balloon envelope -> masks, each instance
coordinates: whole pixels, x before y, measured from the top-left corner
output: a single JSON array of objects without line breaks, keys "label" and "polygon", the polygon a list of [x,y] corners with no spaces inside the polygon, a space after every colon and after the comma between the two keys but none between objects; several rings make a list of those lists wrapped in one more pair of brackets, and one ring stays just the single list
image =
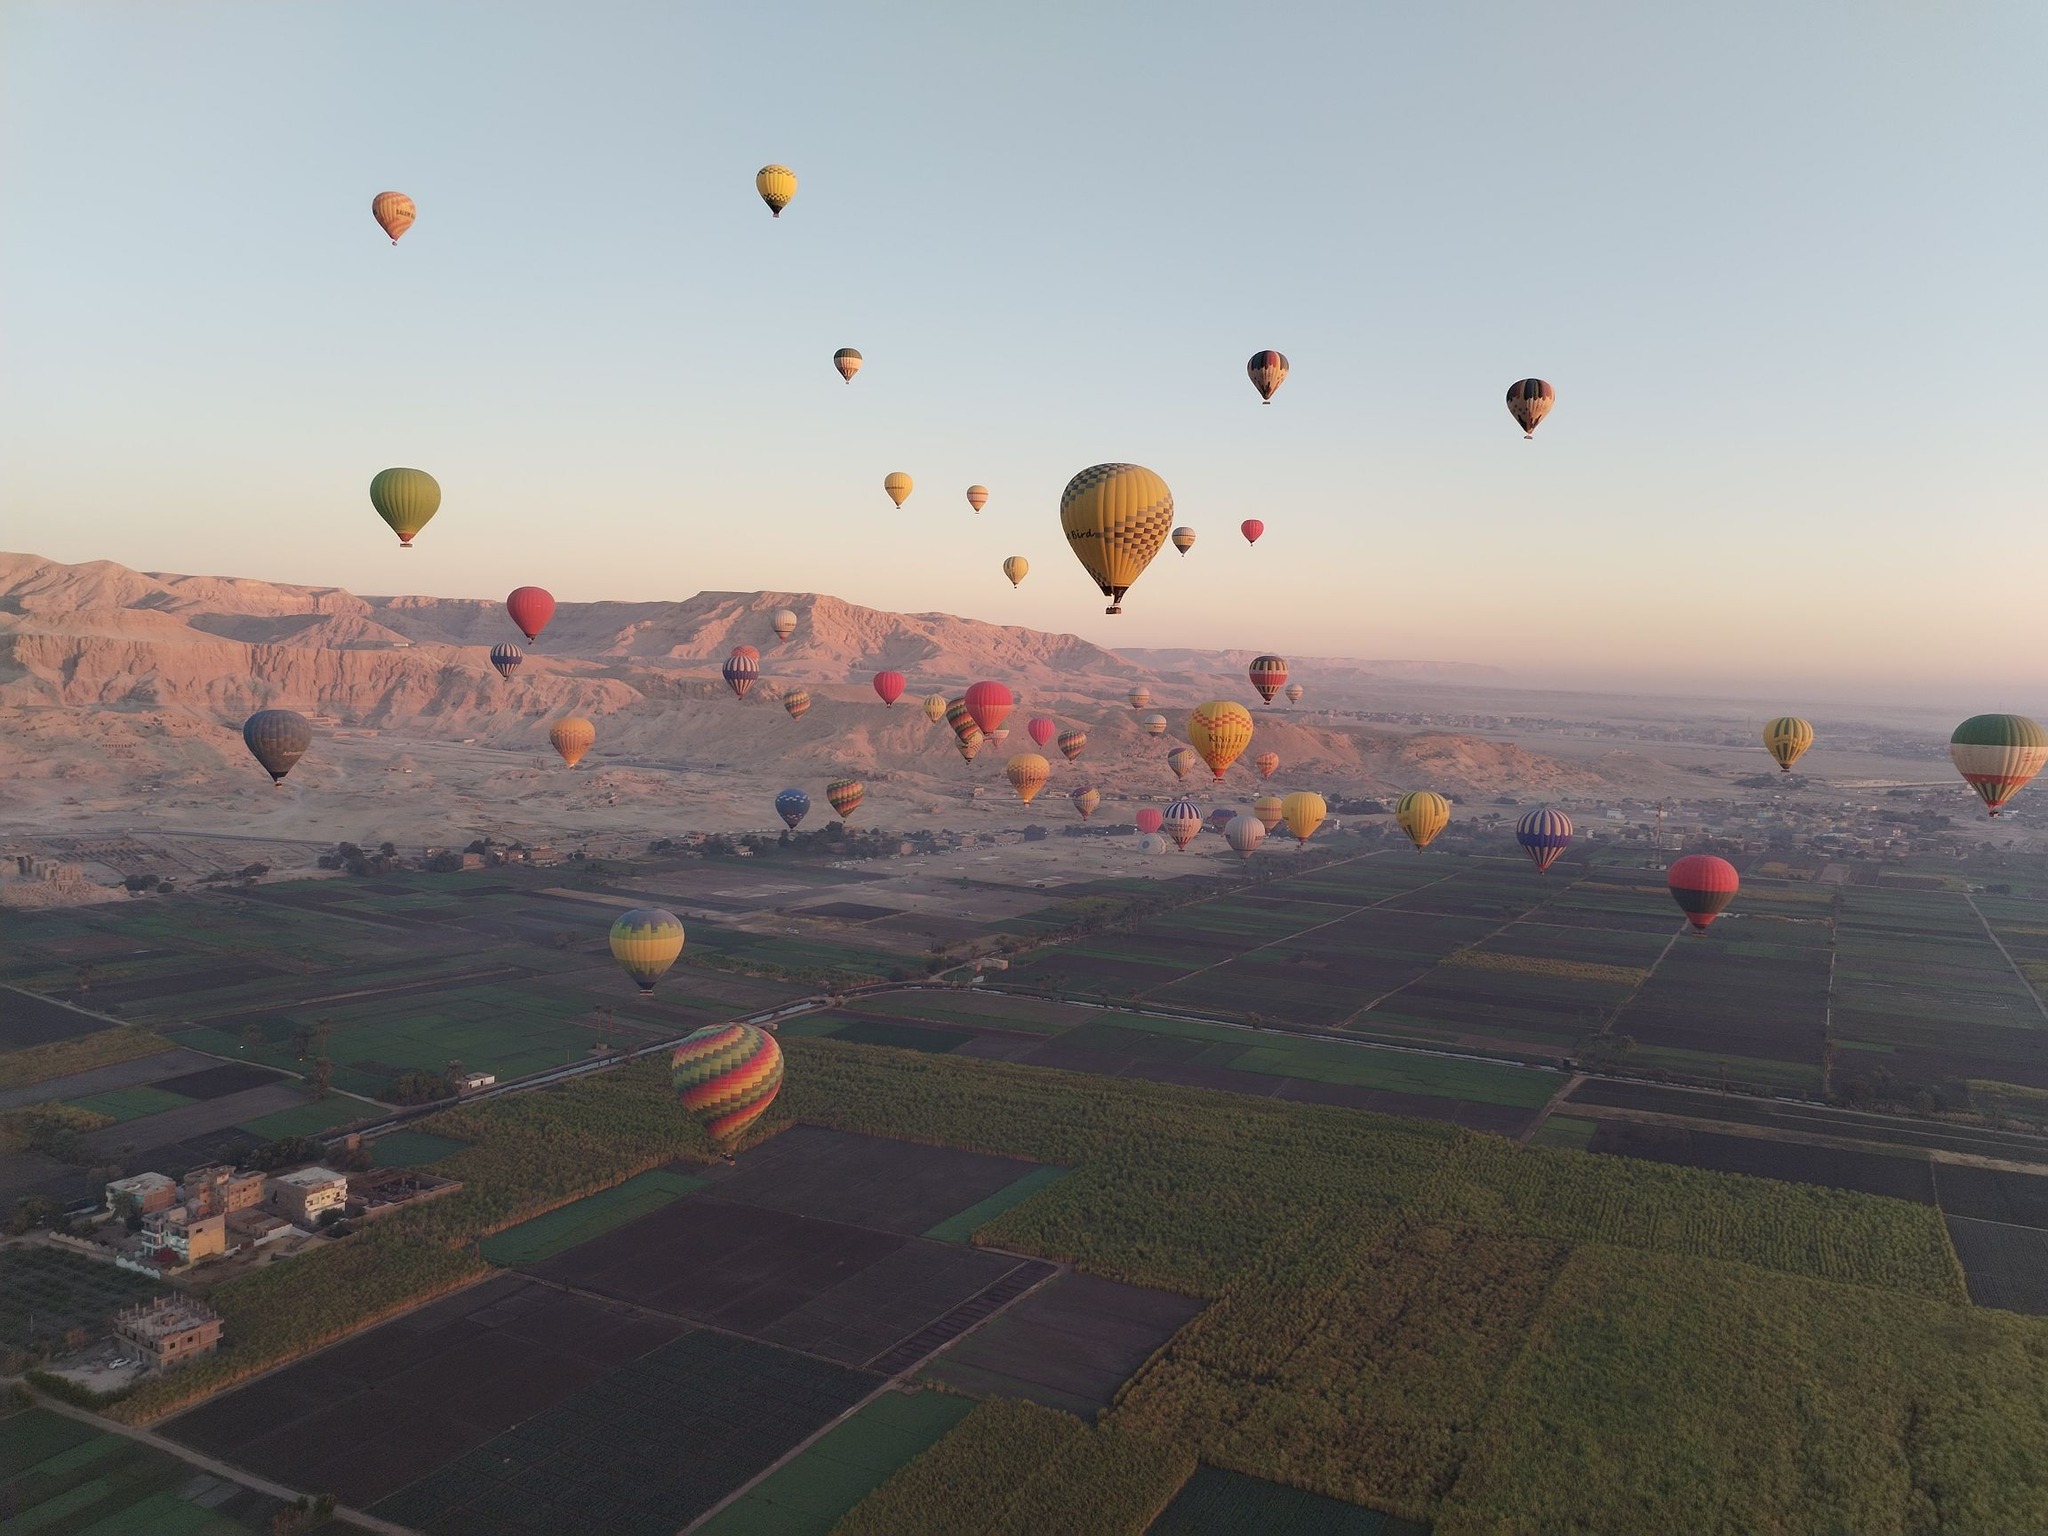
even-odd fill
[{"label": "balloon envelope", "polygon": [[1233,816],[1223,829],[1223,834],[1230,847],[1247,859],[1265,839],[1267,829],[1264,823],[1257,817],[1245,814]]},{"label": "balloon envelope", "polygon": [[1188,736],[1195,750],[1209,767],[1218,782],[1251,742],[1254,731],[1252,717],[1246,708],[1234,701],[1218,700],[1201,705],[1191,713],[1188,724]]},{"label": "balloon envelope", "polygon": [[787,166],[772,164],[761,168],[756,177],[757,191],[777,219],[794,196],[797,189],[797,177]]},{"label": "balloon envelope", "polygon": [[1739,889],[1739,877],[1733,866],[1723,859],[1708,855],[1689,855],[1674,862],[1667,873],[1668,885],[1674,899],[1696,930],[1704,930],[1730,903]]},{"label": "balloon envelope", "polygon": [[1299,790],[1284,797],[1281,804],[1282,819],[1291,834],[1303,845],[1315,832],[1327,816],[1327,804],[1319,793]]},{"label": "balloon envelope", "polygon": [[293,710],[273,708],[257,711],[246,719],[243,728],[244,745],[272,779],[278,785],[310,747],[313,739],[310,721]]},{"label": "balloon envelope", "polygon": [[1200,831],[1203,819],[1199,805],[1190,798],[1180,797],[1169,803],[1163,814],[1162,829],[1182,852]]},{"label": "balloon envelope", "polygon": [[1554,389],[1548,382],[1534,377],[1518,381],[1509,387],[1506,398],[1508,409],[1518,425],[1524,429],[1525,438],[1533,437],[1534,430],[1548,414],[1554,404]]},{"label": "balloon envelope", "polygon": [[1248,673],[1250,681],[1263,700],[1269,704],[1287,682],[1289,669],[1284,658],[1269,654],[1257,657],[1249,666]]},{"label": "balloon envelope", "polygon": [[549,735],[550,742],[569,768],[574,769],[587,753],[595,739],[594,726],[585,718],[569,717],[556,722],[551,728]]},{"label": "balloon envelope", "polygon": [[1812,745],[1815,733],[1810,723],[1797,717],[1778,717],[1767,722],[1762,731],[1762,740],[1770,754],[1784,772],[1789,773],[1793,765]]},{"label": "balloon envelope", "polygon": [[1141,834],[1149,834],[1159,831],[1163,823],[1163,811],[1153,807],[1142,807],[1134,814],[1134,823]]},{"label": "balloon envelope", "polygon": [[911,494],[914,484],[911,476],[902,472],[892,472],[886,476],[883,484],[885,492],[899,509]]},{"label": "balloon envelope", "polygon": [[1396,804],[1396,823],[1418,850],[1426,847],[1449,823],[1451,808],[1447,798],[1435,792],[1423,790],[1405,793]]},{"label": "balloon envelope", "polygon": [[[891,707],[904,692],[906,684],[905,677],[899,672],[886,670],[875,673],[872,683],[873,689],[887,707]],[[941,700],[941,714],[943,711],[943,700]]]},{"label": "balloon envelope", "polygon": [[502,642],[493,646],[489,654],[489,660],[501,677],[508,677],[522,665],[525,655],[518,646]]},{"label": "balloon envelope", "polygon": [[1241,533],[1248,543],[1256,543],[1263,533],[1265,526],[1262,520],[1256,519],[1248,519],[1241,523]]},{"label": "balloon envelope", "polygon": [[1014,708],[1014,700],[1009,689],[1002,684],[991,681],[980,681],[969,687],[964,696],[964,703],[969,713],[984,733],[991,733],[1002,726]]},{"label": "balloon envelope", "polygon": [[1141,727],[1147,735],[1156,737],[1164,734],[1167,724],[1165,716],[1157,714],[1152,714],[1142,718],[1140,722]]},{"label": "balloon envelope", "polygon": [[1044,786],[1049,779],[1051,770],[1048,761],[1041,755],[1034,753],[1024,753],[1011,756],[1005,766],[1005,775],[1022,803],[1028,804]]},{"label": "balloon envelope", "polygon": [[774,804],[775,811],[790,829],[795,830],[808,813],[811,805],[810,797],[803,789],[792,787],[784,790],[777,795]]},{"label": "balloon envelope", "polygon": [[1057,735],[1057,724],[1052,718],[1042,716],[1031,719],[1027,725],[1027,733],[1036,745],[1043,748]]},{"label": "balloon envelope", "polygon": [[778,640],[786,642],[798,625],[798,617],[794,611],[786,608],[776,609],[771,618],[771,627]]},{"label": "balloon envelope", "polygon": [[810,710],[812,701],[807,691],[798,689],[787,693],[783,700],[784,708],[792,719],[800,718]]},{"label": "balloon envelope", "polygon": [[1280,766],[1280,759],[1277,753],[1269,751],[1259,754],[1254,760],[1254,765],[1261,777],[1269,779]]},{"label": "balloon envelope", "polygon": [[1101,796],[1098,790],[1089,785],[1072,790],[1069,797],[1084,820],[1088,819],[1101,802]]},{"label": "balloon envelope", "polygon": [[673,912],[658,908],[631,909],[619,916],[611,926],[609,940],[613,956],[644,993],[651,993],[659,977],[672,966],[685,946],[685,930]]},{"label": "balloon envelope", "polygon": [[1004,560],[1002,569],[1007,578],[1011,580],[1013,587],[1019,586],[1029,571],[1029,562],[1023,556],[1011,556]]},{"label": "balloon envelope", "polygon": [[1254,803],[1252,813],[1269,831],[1283,821],[1283,799],[1276,795],[1266,795],[1256,799]]},{"label": "balloon envelope", "polygon": [[1181,526],[1173,529],[1170,537],[1173,544],[1183,556],[1193,547],[1197,540],[1196,532],[1191,527]]},{"label": "balloon envelope", "polygon": [[1550,808],[1539,808],[1525,814],[1517,823],[1516,835],[1518,844],[1524,849],[1539,872],[1546,871],[1573,841],[1573,826],[1568,816],[1561,811]]},{"label": "balloon envelope", "polygon": [[1248,375],[1261,397],[1262,403],[1270,404],[1273,395],[1284,382],[1288,372],[1288,361],[1282,353],[1268,349],[1254,354],[1247,363]]},{"label": "balloon envelope", "polygon": [[531,644],[535,641],[551,619],[556,605],[550,593],[536,586],[523,586],[514,590],[506,599],[506,609],[516,626]]},{"label": "balloon envelope", "polygon": [[384,469],[371,481],[370,496],[374,509],[398,537],[402,547],[409,547],[412,540],[435,515],[441,500],[441,491],[436,480],[425,471],[401,467]]},{"label": "balloon envelope", "polygon": [[[924,699],[921,706],[924,713],[931,722],[938,723],[946,717],[948,710],[948,701],[940,694],[933,694]],[[876,690],[881,691],[881,682],[878,676]]]},{"label": "balloon envelope", "polygon": [[384,191],[373,197],[372,207],[373,217],[394,246],[416,221],[416,206],[412,198],[402,192]]},{"label": "balloon envelope", "polygon": [[1283,692],[1291,704],[1297,702],[1304,696],[1305,691],[1304,686],[1298,683],[1290,683]]},{"label": "balloon envelope", "polygon": [[989,492],[985,486],[977,484],[969,486],[966,492],[966,498],[972,509],[978,513],[986,504],[989,498]]},{"label": "balloon envelope", "polygon": [[1060,734],[1057,739],[1058,748],[1069,762],[1074,761],[1082,754],[1088,744],[1088,737],[1085,731],[1074,729]]},{"label": "balloon envelope", "polygon": [[684,1039],[671,1056],[671,1082],[682,1108],[700,1121],[713,1143],[727,1146],[766,1112],[778,1093],[785,1073],[782,1054],[775,1037],[752,1025],[736,1022],[699,1029]]},{"label": "balloon envelope", "polygon": [[1063,491],[1060,514],[1063,529],[1073,553],[1111,602],[1107,613],[1120,614],[1123,596],[1157,554],[1172,525],[1173,497],[1161,477],[1141,466],[1114,463],[1095,465],[1074,476]]},{"label": "balloon envelope", "polygon": [[1972,717],[1957,727],[1951,738],[1951,756],[1956,767],[1994,816],[2048,764],[2048,734],[2032,719],[2020,715],[1991,714]]},{"label": "balloon envelope", "polygon": [[827,799],[833,810],[843,820],[849,818],[860,806],[864,798],[864,785],[862,781],[851,778],[836,778],[827,784]]},{"label": "balloon envelope", "polygon": [[850,383],[862,366],[863,360],[861,353],[851,348],[841,348],[833,354],[833,364],[843,379]]},{"label": "balloon envelope", "polygon": [[752,646],[742,645],[735,648],[722,666],[723,678],[736,696],[743,700],[759,675],[759,652]]},{"label": "balloon envelope", "polygon": [[1184,780],[1198,760],[1198,754],[1189,746],[1176,746],[1167,753],[1167,764],[1178,780]]},{"label": "balloon envelope", "polygon": [[1130,706],[1134,709],[1145,709],[1152,703],[1152,696],[1150,690],[1142,685],[1137,685],[1130,689],[1126,696]]}]

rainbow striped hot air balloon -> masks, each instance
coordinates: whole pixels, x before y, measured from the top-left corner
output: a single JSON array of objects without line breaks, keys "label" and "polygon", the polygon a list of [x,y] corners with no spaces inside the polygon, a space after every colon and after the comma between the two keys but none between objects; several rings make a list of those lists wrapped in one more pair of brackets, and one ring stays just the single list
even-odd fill
[{"label": "rainbow striped hot air balloon", "polygon": [[1057,739],[1057,746],[1069,762],[1079,759],[1088,744],[1087,732],[1079,729],[1075,729],[1060,734]]},{"label": "rainbow striped hot air balloon", "polygon": [[1674,862],[1668,870],[1667,879],[1671,894],[1695,930],[1703,932],[1730,903],[1739,889],[1739,877],[1732,865],[1720,858],[1708,855],[1689,855]]},{"label": "rainbow striped hot air balloon", "polygon": [[658,908],[638,908],[622,913],[610,927],[609,942],[613,956],[644,993],[652,993],[658,980],[675,962],[685,946],[685,930],[673,912]]},{"label": "rainbow striped hot air balloon", "polygon": [[783,701],[784,708],[792,719],[799,719],[811,709],[812,701],[807,691],[799,689],[785,694]]},{"label": "rainbow striped hot air balloon", "polygon": [[1270,704],[1274,697],[1285,685],[1288,679],[1289,669],[1286,660],[1276,655],[1267,654],[1258,657],[1249,665],[1248,672],[1250,681],[1265,703]]},{"label": "rainbow striped hot air balloon", "polygon": [[1236,701],[1218,700],[1203,704],[1191,712],[1186,733],[1195,750],[1212,771],[1216,782],[1222,782],[1226,772],[1251,742],[1254,732],[1253,720],[1248,710]]},{"label": "rainbow striped hot air balloon", "polygon": [[1088,819],[1101,802],[1101,796],[1098,790],[1091,786],[1084,786],[1071,791],[1069,797],[1084,821]]},{"label": "rainbow striped hot air balloon", "polygon": [[1162,815],[1162,830],[1182,852],[1201,830],[1203,816],[1198,804],[1190,798],[1183,796],[1169,803]]},{"label": "rainbow striped hot air balloon", "polygon": [[1957,769],[1985,803],[1992,818],[2048,764],[2048,735],[2038,723],[2028,717],[2006,714],[1986,714],[1972,717],[1957,727],[1951,738],[1951,755]]},{"label": "rainbow striped hot air balloon", "polygon": [[1397,803],[1395,814],[1396,823],[1420,852],[1447,827],[1451,812],[1450,804],[1444,796],[1433,791],[1419,790],[1405,793]]},{"label": "rainbow striped hot air balloon", "polygon": [[864,785],[861,780],[850,778],[836,778],[828,783],[826,791],[827,799],[833,810],[843,821],[850,818],[859,807],[864,799]]},{"label": "rainbow striped hot air balloon", "polygon": [[518,646],[508,643],[502,642],[493,646],[489,654],[490,663],[502,678],[509,678],[523,663],[524,653]]},{"label": "rainbow striped hot air balloon", "polygon": [[724,1150],[769,1108],[780,1089],[784,1071],[782,1052],[773,1036],[755,1026],[736,1022],[698,1030],[679,1043],[671,1059],[671,1081],[681,1106],[702,1123],[710,1140]]},{"label": "rainbow striped hot air balloon", "polygon": [[722,672],[725,681],[739,699],[743,700],[759,676],[759,652],[755,647],[743,644],[735,647],[723,665]]},{"label": "rainbow striped hot air balloon", "polygon": [[1797,717],[1778,717],[1767,722],[1762,731],[1762,739],[1768,751],[1780,767],[1782,772],[1789,773],[1793,765],[1813,744],[1815,733],[1810,723]]},{"label": "rainbow striped hot air balloon", "polygon": [[1551,808],[1538,808],[1527,813],[1518,821],[1516,832],[1517,841],[1540,872],[1546,871],[1573,841],[1573,826],[1569,817],[1561,811]]}]

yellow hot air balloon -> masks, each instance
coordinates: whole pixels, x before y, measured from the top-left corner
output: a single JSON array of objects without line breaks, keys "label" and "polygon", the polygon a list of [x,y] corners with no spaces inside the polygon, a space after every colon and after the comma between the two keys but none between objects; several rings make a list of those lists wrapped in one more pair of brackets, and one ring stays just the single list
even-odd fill
[{"label": "yellow hot air balloon", "polygon": [[567,717],[555,723],[549,731],[549,741],[570,769],[574,770],[595,742],[595,727],[588,720],[578,717]]},{"label": "yellow hot air balloon", "polygon": [[1297,791],[1284,797],[1281,805],[1282,819],[1290,834],[1294,836],[1299,844],[1305,844],[1320,826],[1327,815],[1327,805],[1322,795],[1309,791]]},{"label": "yellow hot air balloon", "polygon": [[413,200],[405,194],[397,191],[385,191],[374,196],[372,206],[373,216],[393,245],[411,228],[416,219],[416,207]]},{"label": "yellow hot air balloon", "polygon": [[1173,520],[1173,497],[1160,476],[1135,464],[1096,464],[1071,478],[1061,500],[1061,525],[1074,554],[1111,602],[1106,613],[1119,614],[1123,597],[1153,559],[1168,536]]},{"label": "yellow hot air balloon", "polygon": [[1793,764],[1813,745],[1815,733],[1811,723],[1796,717],[1779,717],[1771,720],[1763,727],[1762,738],[1768,750],[1783,772],[1790,773]]},{"label": "yellow hot air balloon", "polygon": [[885,492],[899,509],[911,494],[913,487],[912,477],[900,471],[888,474],[882,484]]},{"label": "yellow hot air balloon", "polygon": [[1187,731],[1188,738],[1219,782],[1253,739],[1254,725],[1249,710],[1236,702],[1219,700],[1203,704],[1190,714]]},{"label": "yellow hot air balloon", "polygon": [[976,484],[970,486],[966,492],[966,498],[972,509],[977,513],[985,506],[989,498],[989,493],[986,487]]},{"label": "yellow hot air balloon", "polygon": [[613,956],[645,993],[652,993],[656,982],[673,964],[685,946],[685,930],[673,913],[661,908],[640,908],[627,911],[616,920],[610,929],[609,942]]},{"label": "yellow hot air balloon", "polygon": [[775,163],[762,167],[756,177],[756,190],[778,220],[782,210],[790,203],[797,191],[797,176],[787,167]]},{"label": "yellow hot air balloon", "polygon": [[1264,824],[1269,832],[1283,820],[1283,799],[1276,795],[1265,795],[1257,798],[1254,802],[1252,810],[1253,815]]},{"label": "yellow hot air balloon", "polygon": [[1029,562],[1022,556],[1007,557],[1003,563],[1004,574],[1010,579],[1014,587],[1019,586],[1029,571]]},{"label": "yellow hot air balloon", "polygon": [[1048,760],[1035,752],[1010,756],[1005,766],[1005,774],[1021,802],[1028,804],[1049,780],[1051,770]]},{"label": "yellow hot air balloon", "polygon": [[1448,824],[1451,812],[1449,801],[1439,793],[1424,790],[1407,792],[1398,801],[1395,814],[1397,823],[1419,851],[1427,846]]},{"label": "yellow hot air balloon", "polygon": [[933,694],[925,698],[922,704],[923,712],[932,723],[938,723],[946,717],[948,702],[943,694]]}]

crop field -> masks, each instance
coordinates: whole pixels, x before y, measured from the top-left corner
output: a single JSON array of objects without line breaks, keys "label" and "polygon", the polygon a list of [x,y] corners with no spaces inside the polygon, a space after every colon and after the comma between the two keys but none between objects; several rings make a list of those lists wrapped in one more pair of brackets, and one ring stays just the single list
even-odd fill
[{"label": "crop field", "polygon": [[488,1262],[507,1267],[529,1265],[567,1250],[644,1215],[702,1187],[704,1178],[659,1168],[485,1238],[479,1251]]},{"label": "crop field", "polygon": [[123,1307],[166,1293],[164,1286],[136,1273],[77,1254],[50,1247],[17,1243],[0,1247],[0,1348],[21,1349],[59,1344],[68,1330],[81,1326],[95,1336],[111,1327],[112,1315]]},{"label": "crop field", "polygon": [[1250,1531],[1265,1536],[1427,1536],[1423,1528],[1375,1510],[1215,1467],[1201,1466],[1147,1531],[1145,1536],[1237,1536]]},{"label": "crop field", "polygon": [[1949,1233],[1965,1272],[1971,1298],[1980,1306],[2048,1317],[2048,1230],[1951,1215],[1947,1219]]},{"label": "crop field", "polygon": [[11,1051],[88,1036],[106,1027],[107,1021],[11,987],[0,987],[0,1050]]},{"label": "crop field", "polygon": [[1934,1168],[1923,1152],[1892,1154],[1812,1145],[1603,1118],[1587,1144],[1592,1151],[1653,1161],[1863,1192],[1930,1205],[1936,1203]]},{"label": "crop field", "polygon": [[109,1116],[117,1122],[154,1114],[196,1102],[191,1098],[155,1085],[138,1085],[94,1094],[70,1101],[74,1107]]}]

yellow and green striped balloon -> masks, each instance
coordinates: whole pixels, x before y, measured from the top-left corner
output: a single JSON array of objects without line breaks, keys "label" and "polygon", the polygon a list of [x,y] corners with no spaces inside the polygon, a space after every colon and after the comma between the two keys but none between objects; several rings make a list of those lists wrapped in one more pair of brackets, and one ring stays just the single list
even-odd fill
[{"label": "yellow and green striped balloon", "polygon": [[402,547],[410,547],[412,540],[436,514],[441,500],[441,490],[433,476],[423,470],[395,466],[379,472],[370,483],[370,498],[377,513],[397,535]]},{"label": "yellow and green striped balloon", "polygon": [[623,913],[610,928],[609,941],[613,956],[644,992],[651,993],[657,981],[674,963],[684,948],[685,932],[682,924],[672,912],[658,908],[637,908]]},{"label": "yellow and green striped balloon", "polygon": [[1814,728],[1806,720],[1795,717],[1778,717],[1767,722],[1762,731],[1762,741],[1783,772],[1790,772],[1793,764],[1812,746],[1815,738]]},{"label": "yellow and green striped balloon", "polygon": [[2029,717],[2007,714],[1989,714],[1972,717],[1957,727],[1951,738],[1951,755],[1957,769],[1985,803],[1991,816],[1996,817],[2000,809],[2048,765],[2048,731]]},{"label": "yellow and green striped balloon", "polygon": [[686,1038],[672,1054],[671,1081],[682,1107],[703,1124],[710,1139],[723,1147],[733,1141],[766,1111],[779,1091],[783,1076],[783,1057],[775,1037],[752,1025],[737,1022],[700,1029]]},{"label": "yellow and green striped balloon", "polygon": [[1418,790],[1405,793],[1398,801],[1395,814],[1397,824],[1420,852],[1446,828],[1451,815],[1451,806],[1444,796],[1433,791]]}]

